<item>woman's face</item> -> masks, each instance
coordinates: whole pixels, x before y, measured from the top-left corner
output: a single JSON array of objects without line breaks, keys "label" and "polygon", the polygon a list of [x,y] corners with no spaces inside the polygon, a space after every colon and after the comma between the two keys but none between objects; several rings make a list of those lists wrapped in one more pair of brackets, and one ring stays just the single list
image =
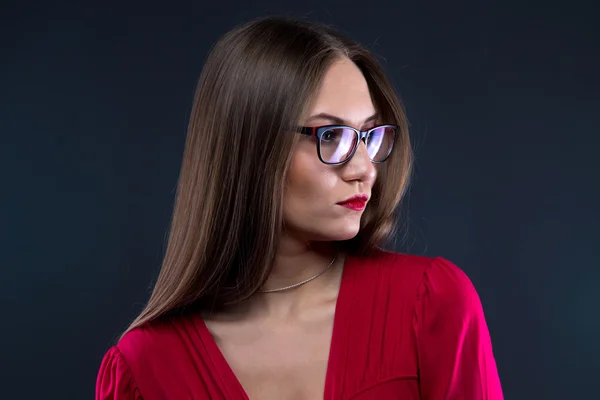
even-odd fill
[{"label": "woman's face", "polygon": [[[363,211],[352,210],[337,203],[359,194],[365,194],[370,198],[372,188],[376,178],[376,168],[367,155],[365,144],[361,141],[353,157],[344,164],[335,166],[323,164],[319,159],[317,151],[317,139],[303,134],[292,157],[284,197],[284,211],[285,233],[309,241],[347,240],[355,236],[359,231]],[[345,125],[363,130],[376,125],[377,119],[366,81],[358,67],[346,57],[334,63],[326,73],[309,116],[302,126]],[[336,119],[331,118],[318,114],[328,114]]]}]

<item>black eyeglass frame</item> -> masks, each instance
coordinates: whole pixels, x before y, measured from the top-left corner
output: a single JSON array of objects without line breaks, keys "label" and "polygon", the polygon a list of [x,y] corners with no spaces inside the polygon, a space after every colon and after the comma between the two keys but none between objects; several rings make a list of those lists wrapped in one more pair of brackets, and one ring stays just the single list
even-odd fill
[{"label": "black eyeglass frame", "polygon": [[[367,137],[374,130],[382,128],[393,128],[394,133],[390,150],[383,160],[379,161],[375,161],[369,157],[372,163],[380,164],[386,161],[389,157],[394,147],[399,126],[391,124],[385,124],[372,127],[367,130],[362,131],[352,127],[343,125],[330,125],[311,127],[299,127],[299,133],[308,136],[317,137],[317,151],[320,161],[328,165],[341,165],[351,160],[357,149],[361,140],[367,145]],[[328,162],[323,160],[321,152],[321,139],[323,134],[329,130],[335,128],[341,128],[353,130],[357,134],[358,138],[351,153],[346,160],[339,162]]]}]

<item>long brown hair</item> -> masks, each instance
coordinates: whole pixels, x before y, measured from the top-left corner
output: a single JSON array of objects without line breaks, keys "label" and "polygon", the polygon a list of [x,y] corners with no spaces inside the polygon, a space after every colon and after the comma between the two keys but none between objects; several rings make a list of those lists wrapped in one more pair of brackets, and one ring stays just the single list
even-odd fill
[{"label": "long brown hair", "polygon": [[372,197],[362,217],[360,232],[353,239],[335,244],[348,254],[368,255],[374,248],[379,247],[395,233],[398,207],[406,191],[411,171],[412,155],[405,113],[395,92],[378,61],[368,50],[325,25],[287,18],[269,17],[246,23],[223,36],[212,49],[204,65],[195,94],[164,262],[147,305],[125,332],[163,316],[192,307],[203,309],[241,301],[255,293],[269,277],[282,229],[282,201],[287,171],[298,136],[292,133],[308,112],[324,74],[333,61],[342,56],[348,57],[360,68],[368,84],[373,103],[383,122],[400,125],[393,153],[385,163],[377,165],[378,177],[372,191]]}]

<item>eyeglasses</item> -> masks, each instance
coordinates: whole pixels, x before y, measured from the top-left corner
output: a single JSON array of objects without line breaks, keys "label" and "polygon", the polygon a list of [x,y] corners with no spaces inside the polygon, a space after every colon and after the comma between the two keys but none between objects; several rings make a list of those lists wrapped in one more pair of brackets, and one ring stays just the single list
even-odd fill
[{"label": "eyeglasses", "polygon": [[356,151],[361,140],[365,143],[370,160],[374,163],[381,163],[385,161],[391,153],[396,137],[397,125],[382,125],[374,127],[364,131],[361,131],[351,127],[340,125],[326,125],[328,126],[310,127],[300,127],[299,133],[318,138],[318,155],[320,160],[324,163],[330,165],[339,165],[345,163],[350,160]]}]

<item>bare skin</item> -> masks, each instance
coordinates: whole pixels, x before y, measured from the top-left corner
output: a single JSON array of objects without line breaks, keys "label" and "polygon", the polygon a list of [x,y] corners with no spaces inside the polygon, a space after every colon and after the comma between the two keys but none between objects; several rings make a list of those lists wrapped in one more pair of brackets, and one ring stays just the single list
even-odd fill
[{"label": "bare skin", "polygon": [[[222,352],[250,399],[272,400],[291,399],[298,400],[323,399],[336,302],[346,255],[339,253],[332,267],[317,279],[293,289],[274,293],[259,293],[242,304],[217,315],[205,316],[205,322]],[[322,271],[336,255],[331,242],[353,238],[358,233],[362,212],[350,210],[335,204],[356,194],[364,193],[370,196],[376,177],[376,169],[368,157],[365,145],[361,142],[352,160],[340,166],[327,166],[317,158],[315,138],[303,136],[293,156],[284,197],[284,217],[286,228],[280,244],[274,269],[266,284],[265,289],[284,287],[304,280]],[[310,116],[325,113],[338,117],[346,124],[362,130],[376,124],[371,117],[376,113],[366,82],[360,70],[347,58],[343,58],[331,65],[324,78]],[[334,120],[322,116],[305,120],[305,126],[336,124]]]}]

